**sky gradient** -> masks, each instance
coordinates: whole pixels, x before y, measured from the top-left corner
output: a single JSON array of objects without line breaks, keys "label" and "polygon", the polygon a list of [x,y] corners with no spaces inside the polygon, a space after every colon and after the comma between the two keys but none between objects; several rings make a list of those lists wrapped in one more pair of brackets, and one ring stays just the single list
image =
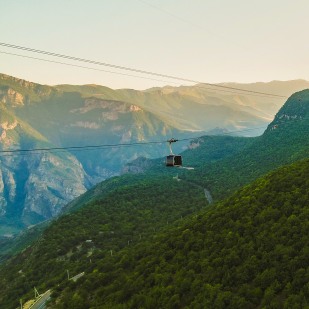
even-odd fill
[{"label": "sky gradient", "polygon": [[[251,82],[276,80],[309,79],[309,42],[307,33],[309,28],[309,0],[233,0],[185,0],[91,0],[87,1],[77,0],[38,0],[18,1],[0,0],[1,7],[0,20],[0,42],[18,45],[129,67],[192,79],[208,83],[227,82]],[[99,84],[114,88],[127,88],[142,89],[169,84],[178,85],[185,83],[159,78],[163,81],[157,81],[43,62],[0,53],[0,72],[43,84]],[[0,47],[0,51],[13,53],[69,63],[73,62],[3,47]],[[105,70],[128,73],[107,68],[99,67]]]}]

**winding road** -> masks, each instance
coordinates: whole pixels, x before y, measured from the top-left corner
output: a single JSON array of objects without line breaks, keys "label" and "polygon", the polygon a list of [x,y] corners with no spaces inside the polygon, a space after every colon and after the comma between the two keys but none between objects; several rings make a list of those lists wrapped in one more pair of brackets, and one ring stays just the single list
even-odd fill
[{"label": "winding road", "polygon": [[209,190],[205,188],[204,188],[201,186],[192,182],[179,178],[177,174],[177,177],[175,177],[173,178],[179,181],[183,181],[194,186],[199,188],[203,190],[204,192],[205,197],[209,204],[212,204],[213,203],[213,199]]}]

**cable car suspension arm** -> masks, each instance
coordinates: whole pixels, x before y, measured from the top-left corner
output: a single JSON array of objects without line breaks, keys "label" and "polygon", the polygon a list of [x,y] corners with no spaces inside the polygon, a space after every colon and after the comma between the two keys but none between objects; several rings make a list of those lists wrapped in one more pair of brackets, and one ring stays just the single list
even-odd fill
[{"label": "cable car suspension arm", "polygon": [[172,143],[174,143],[178,141],[178,139],[170,138],[172,139],[166,141],[169,143],[170,154],[173,155],[174,155],[172,149]]}]

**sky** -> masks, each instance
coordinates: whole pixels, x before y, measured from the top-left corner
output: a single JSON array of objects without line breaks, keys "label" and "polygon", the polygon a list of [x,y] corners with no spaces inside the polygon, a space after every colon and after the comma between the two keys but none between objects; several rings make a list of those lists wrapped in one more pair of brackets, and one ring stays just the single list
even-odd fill
[{"label": "sky", "polygon": [[[230,82],[250,83],[260,81],[303,79],[309,80],[309,42],[308,38],[309,20],[309,0],[130,0],[21,0],[17,1],[0,0],[0,42],[42,50],[101,62],[209,83]],[[123,88],[144,89],[156,86],[190,84],[185,82],[83,63],[28,52],[0,46],[0,73],[6,74],[43,84],[98,84],[116,89]],[[4,53],[10,53],[88,67],[87,69],[15,56]],[[96,71],[99,69],[113,72]]]}]

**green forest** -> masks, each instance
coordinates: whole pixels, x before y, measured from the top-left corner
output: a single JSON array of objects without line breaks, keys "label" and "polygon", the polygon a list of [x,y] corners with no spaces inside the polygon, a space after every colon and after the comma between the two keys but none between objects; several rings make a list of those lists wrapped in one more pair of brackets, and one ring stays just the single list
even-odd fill
[{"label": "green forest", "polygon": [[[198,146],[183,152],[184,162],[195,170],[165,168],[162,164],[162,159],[144,162],[144,171],[139,174],[128,174],[112,178],[99,184],[66,206],[61,216],[43,226],[32,231],[32,242],[18,243],[16,251],[25,248],[19,254],[7,253],[6,260],[0,267],[0,305],[7,309],[16,309],[20,299],[26,301],[32,298],[34,286],[42,293],[51,288],[52,296],[47,308],[65,309],[104,308],[257,308],[309,308],[309,207],[309,137],[308,113],[309,90],[294,95],[279,112],[262,136],[253,138],[224,136],[212,137],[203,137],[194,141]],[[215,202],[210,205],[205,196],[204,189],[210,190]],[[85,274],[76,281],[71,278],[81,273]]]},{"label": "green forest", "polygon": [[89,269],[89,274],[76,283],[60,286],[58,290],[63,291],[54,308],[304,308],[308,307],[309,287],[308,257],[309,253],[309,211],[308,207],[309,195],[309,159],[291,166],[282,168],[250,185],[245,187],[223,202],[212,208],[203,208],[197,215],[190,218],[180,225],[175,225],[168,231],[161,231],[154,240],[136,244],[133,249],[126,247],[107,263],[103,260],[97,262],[95,267]]},{"label": "green forest", "polygon": [[[42,291],[53,288],[51,308],[304,308],[308,306],[309,278],[307,257],[309,252],[308,226],[309,218],[308,204],[309,198],[308,181],[309,159],[281,168],[245,187],[224,201],[213,206],[207,204],[202,190],[185,182],[168,177],[159,179],[141,179],[137,185],[128,185],[113,191],[105,199],[93,201],[87,206],[60,218],[49,227],[35,244],[9,262],[2,271],[1,282],[1,303],[7,308],[16,308],[16,295],[30,299],[33,285]],[[66,269],[73,275],[86,272],[77,282],[68,281]]]},{"label": "green forest", "polygon": [[53,287],[63,281],[66,285],[67,269],[73,275],[93,267],[96,263],[105,261],[106,265],[112,262],[111,257],[111,250],[113,258],[119,255],[121,250],[134,246],[138,243],[148,240],[152,242],[161,230],[167,230],[171,225],[180,224],[189,216],[208,206],[202,189],[168,177],[161,177],[157,179],[150,177],[141,177],[136,185],[124,185],[113,190],[104,198],[93,201],[83,208],[61,217],[50,225],[39,239],[32,245],[3,265],[0,278],[0,303],[6,306],[5,308],[16,308],[16,297],[32,298],[33,285],[42,290]]}]

